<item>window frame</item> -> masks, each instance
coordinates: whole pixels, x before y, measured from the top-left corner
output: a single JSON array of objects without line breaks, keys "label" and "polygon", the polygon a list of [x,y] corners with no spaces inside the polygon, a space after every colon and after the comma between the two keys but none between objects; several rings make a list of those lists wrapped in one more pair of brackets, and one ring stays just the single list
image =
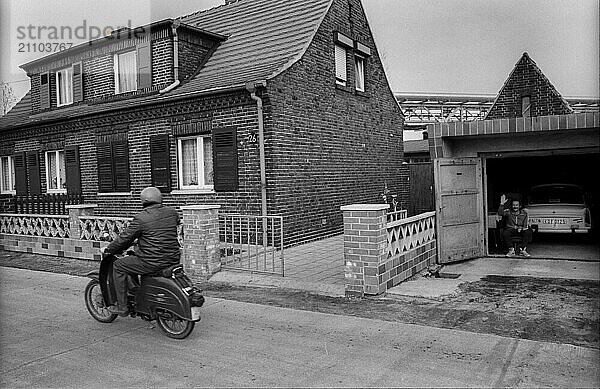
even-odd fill
[{"label": "window frame", "polygon": [[[116,95],[125,93],[134,92],[138,90],[138,65],[137,50],[134,48],[114,53],[113,59],[114,69],[114,80],[115,84],[114,87]],[[119,60],[119,56],[127,54],[132,54],[135,61],[135,76],[134,74],[135,85],[134,89],[129,90],[125,91],[121,91],[119,87],[120,83]]]},{"label": "window frame", "polygon": [[[67,193],[66,182],[66,166],[65,159],[64,150],[52,150],[44,152],[45,160],[45,167],[46,189],[46,193],[58,193],[62,194]],[[56,162],[56,166],[57,188],[50,188],[50,184],[49,155],[51,154],[55,154]],[[63,168],[65,183],[65,188],[60,188],[60,152],[63,156]]]},{"label": "window frame", "polygon": [[[334,49],[335,73],[336,84],[342,86],[346,86],[348,81],[347,66],[347,51],[346,47],[340,44],[336,43],[335,42]],[[338,63],[338,50],[343,50],[344,54],[344,64]],[[343,74],[344,78],[338,76],[338,70],[342,71],[343,69]]]},{"label": "window frame", "polygon": [[[0,157],[0,194],[9,194],[13,195],[16,194],[15,180],[15,176],[14,159],[11,155],[5,155]],[[4,172],[5,160],[7,161],[8,173],[8,185],[10,189],[6,189],[4,186]]]},{"label": "window frame", "polygon": [[[74,100],[73,91],[73,65],[55,71],[56,90],[57,107],[67,106],[73,104]],[[70,77],[70,81],[69,85],[70,95],[66,97],[70,97],[70,101],[60,102],[64,99],[62,99],[59,74],[63,73],[64,72]]]},{"label": "window frame", "polygon": [[[213,168],[213,184],[206,184],[204,181],[205,172],[204,159],[204,139],[210,139],[211,143],[211,147],[213,147],[211,134],[203,134],[200,135],[177,137],[177,163],[178,185],[178,189],[183,190],[197,190],[214,191],[214,165]],[[196,157],[197,171],[198,185],[183,185],[183,154],[182,141],[188,140],[195,139],[196,141]]]},{"label": "window frame", "polygon": [[[365,92],[366,90],[366,72],[365,74],[366,66],[366,57],[363,56],[359,54],[355,54],[355,90],[359,92]],[[359,63],[361,64],[362,68],[362,79],[361,77],[362,85],[362,89],[360,89],[358,85],[359,77],[358,78],[359,73],[358,71]]]},{"label": "window frame", "polygon": [[[521,116],[524,117],[531,117],[531,110],[532,106],[531,97],[530,95],[524,95],[522,96],[521,97]],[[527,104],[529,105],[525,106],[525,102],[529,103]]]}]

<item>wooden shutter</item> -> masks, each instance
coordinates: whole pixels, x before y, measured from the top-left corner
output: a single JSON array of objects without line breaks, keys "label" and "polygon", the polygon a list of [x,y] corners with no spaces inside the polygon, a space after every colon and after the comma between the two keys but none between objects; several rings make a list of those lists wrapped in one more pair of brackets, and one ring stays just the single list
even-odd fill
[{"label": "wooden shutter", "polygon": [[81,194],[81,185],[80,166],[78,146],[67,146],[64,151],[65,155],[65,164],[66,182],[67,194]]},{"label": "wooden shutter", "polygon": [[212,133],[213,151],[214,191],[237,191],[239,186],[238,171],[237,144],[237,132],[236,127],[223,127],[219,128],[214,128]]},{"label": "wooden shutter", "polygon": [[128,144],[127,140],[114,140],[112,143],[112,149],[114,172],[114,192],[126,192],[130,190],[129,181],[129,163]]},{"label": "wooden shutter", "polygon": [[78,102],[83,101],[83,86],[82,63],[81,62],[73,64],[73,101]]},{"label": "wooden shutter", "polygon": [[33,151],[31,152],[27,152],[26,156],[27,160],[27,168],[29,180],[29,195],[36,195],[41,194],[40,166],[39,165],[39,156],[37,151]]},{"label": "wooden shutter", "polygon": [[13,155],[14,162],[15,176],[15,185],[16,195],[23,196],[27,195],[27,177],[26,160],[26,156],[24,152]]},{"label": "wooden shutter", "polygon": [[98,177],[98,192],[114,192],[113,173],[113,167],[112,148],[110,142],[97,143],[96,150]]},{"label": "wooden shutter", "polygon": [[50,76],[48,72],[40,74],[40,107],[43,109],[50,108]]},{"label": "wooden shutter", "polygon": [[139,43],[136,48],[137,52],[137,69],[138,73],[137,84],[138,89],[148,88],[152,86],[151,59],[151,38],[148,34],[148,40]]},{"label": "wooden shutter", "polygon": [[150,137],[150,149],[151,167],[152,185],[158,188],[163,192],[170,192],[171,188],[170,181],[171,183],[170,174],[170,159],[169,138],[169,134],[163,134],[159,135],[154,135]]}]

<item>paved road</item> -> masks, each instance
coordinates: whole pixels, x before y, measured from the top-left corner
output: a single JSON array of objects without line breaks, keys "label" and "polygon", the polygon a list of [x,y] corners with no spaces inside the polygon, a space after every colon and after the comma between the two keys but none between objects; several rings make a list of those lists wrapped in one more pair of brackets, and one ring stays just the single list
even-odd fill
[{"label": "paved road", "polygon": [[209,298],[204,308],[203,320],[187,340],[178,341],[167,338],[149,324],[138,319],[120,318],[112,324],[100,324],[87,314],[82,297],[86,278],[0,267],[0,353],[0,387],[129,387],[254,386],[418,386],[489,387],[512,386],[598,387],[600,379],[597,367],[600,359],[598,350],[421,326],[295,310]]}]

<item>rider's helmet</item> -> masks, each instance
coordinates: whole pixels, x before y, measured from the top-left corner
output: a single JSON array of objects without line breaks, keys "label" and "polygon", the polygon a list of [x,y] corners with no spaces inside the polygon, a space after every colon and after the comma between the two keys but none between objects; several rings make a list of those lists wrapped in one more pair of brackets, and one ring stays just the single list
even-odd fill
[{"label": "rider's helmet", "polygon": [[159,189],[155,187],[148,187],[143,189],[140,195],[140,198],[143,206],[146,206],[154,204],[162,204],[162,195]]}]

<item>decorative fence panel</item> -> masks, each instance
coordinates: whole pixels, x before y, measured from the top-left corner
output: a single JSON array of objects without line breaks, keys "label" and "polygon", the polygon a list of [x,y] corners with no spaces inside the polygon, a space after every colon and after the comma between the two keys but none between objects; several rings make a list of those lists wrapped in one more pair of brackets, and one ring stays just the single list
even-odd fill
[{"label": "decorative fence panel", "polygon": [[56,215],[19,214],[0,214],[0,233],[46,237],[69,238],[70,229],[68,216]]},{"label": "decorative fence panel", "polygon": [[433,211],[387,223],[387,242],[388,258],[411,250],[417,247],[425,244],[435,239],[435,212]]},{"label": "decorative fence panel", "polygon": [[284,275],[283,232],[283,216],[261,216],[230,214],[219,214],[219,231],[221,266],[225,268],[261,273]]},{"label": "decorative fence panel", "polygon": [[122,232],[127,228],[132,219],[130,218],[109,217],[97,216],[81,216],[79,217],[81,232],[79,239],[83,240],[106,241],[112,241]]},{"label": "decorative fence panel", "polygon": [[83,196],[80,194],[42,194],[44,195],[20,196],[14,196],[13,201],[13,211],[17,214],[38,214],[61,215],[65,215],[68,213],[65,207],[67,205],[83,204]]}]

